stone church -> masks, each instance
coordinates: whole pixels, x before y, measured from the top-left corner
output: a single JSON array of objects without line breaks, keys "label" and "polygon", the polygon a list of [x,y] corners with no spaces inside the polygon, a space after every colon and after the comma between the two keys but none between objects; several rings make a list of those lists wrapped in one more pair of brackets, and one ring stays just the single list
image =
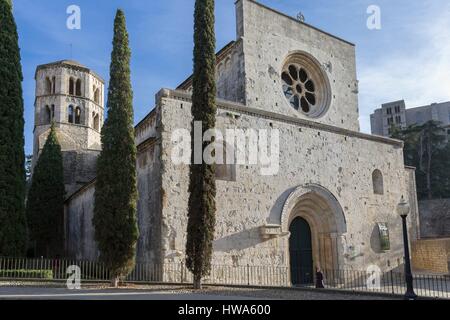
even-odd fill
[{"label": "stone church", "polygon": [[[403,250],[401,221],[395,209],[402,196],[409,200],[412,210],[410,217],[412,238],[416,233],[417,205],[414,168],[404,167],[402,142],[383,137],[361,133],[359,125],[358,90],[354,44],[251,0],[238,0],[236,4],[237,38],[217,53],[217,128],[222,129],[256,129],[279,130],[279,172],[270,176],[261,175],[260,165],[228,164],[219,168],[217,179],[217,219],[213,264],[232,266],[268,266],[285,267],[293,283],[300,283],[298,269],[308,276],[316,266],[330,270],[364,270],[374,264],[385,270],[394,269],[403,263]],[[51,119],[55,121],[63,151],[67,194],[65,220],[67,253],[71,258],[95,260],[98,256],[92,223],[95,186],[95,160],[100,150],[100,132],[104,119],[104,82],[95,72],[73,61],[63,61],[37,67],[36,90],[35,157],[45,142]],[[171,155],[174,147],[172,135],[175,130],[191,128],[191,77],[175,89],[162,89],[156,94],[155,107],[136,127],[137,162],[139,195],[138,206],[139,237],[137,262],[160,264],[181,263],[184,258],[187,222],[189,165],[173,163]]]}]

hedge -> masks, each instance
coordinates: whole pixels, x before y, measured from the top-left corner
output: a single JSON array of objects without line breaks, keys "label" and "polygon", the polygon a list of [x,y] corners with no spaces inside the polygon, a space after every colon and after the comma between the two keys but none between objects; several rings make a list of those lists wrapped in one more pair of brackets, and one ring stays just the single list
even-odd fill
[{"label": "hedge", "polygon": [[53,271],[51,270],[0,270],[0,278],[11,278],[30,279],[53,279]]}]

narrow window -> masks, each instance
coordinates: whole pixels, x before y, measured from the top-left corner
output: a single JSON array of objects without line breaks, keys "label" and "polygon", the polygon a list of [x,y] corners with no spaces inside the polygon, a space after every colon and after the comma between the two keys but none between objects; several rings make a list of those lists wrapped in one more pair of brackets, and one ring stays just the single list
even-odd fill
[{"label": "narrow window", "polygon": [[51,108],[51,120],[53,121],[55,117],[55,105],[52,105]]},{"label": "narrow window", "polygon": [[99,129],[99,116],[97,113],[95,116],[94,114],[93,121],[93,128],[98,131],[99,131],[100,127]]},{"label": "narrow window", "polygon": [[75,110],[75,124],[81,124],[81,111],[80,107],[77,107]]},{"label": "narrow window", "polygon": [[45,112],[43,122],[43,124],[50,124],[51,122],[51,110],[49,106],[47,104],[45,107]]},{"label": "narrow window", "polygon": [[68,108],[68,122],[70,123],[74,123],[74,108],[71,104]]},{"label": "narrow window", "polygon": [[100,95],[99,88],[97,88],[94,93],[94,102],[98,104],[100,103]]},{"label": "narrow window", "polygon": [[69,83],[69,95],[74,95],[75,91],[74,89],[75,89],[74,79],[72,78],[70,78]]},{"label": "narrow window", "polygon": [[57,77],[53,76],[52,81],[52,94],[55,94],[56,92],[56,78]]},{"label": "narrow window", "polygon": [[52,85],[51,81],[47,76],[45,83],[46,83],[45,92],[47,94],[51,94],[52,92]]},{"label": "narrow window", "polygon": [[81,81],[79,78],[76,82],[76,94],[77,96],[81,96]]},{"label": "narrow window", "polygon": [[372,175],[373,185],[374,194],[383,195],[384,193],[384,185],[383,176],[380,170],[378,170],[378,169],[374,171]]}]

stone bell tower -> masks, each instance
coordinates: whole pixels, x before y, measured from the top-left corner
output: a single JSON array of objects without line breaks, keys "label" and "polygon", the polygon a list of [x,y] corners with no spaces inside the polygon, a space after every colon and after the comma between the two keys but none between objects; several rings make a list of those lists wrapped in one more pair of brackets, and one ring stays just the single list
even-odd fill
[{"label": "stone bell tower", "polygon": [[77,190],[95,178],[96,174],[96,160],[101,150],[101,138],[100,133],[104,120],[104,81],[93,71],[74,61],[63,60],[56,62],[38,66],[35,74],[36,86],[33,164],[33,169],[43,148],[50,130],[51,122],[55,124],[58,139],[62,149],[64,169],[64,177],[67,197],[71,196]]}]

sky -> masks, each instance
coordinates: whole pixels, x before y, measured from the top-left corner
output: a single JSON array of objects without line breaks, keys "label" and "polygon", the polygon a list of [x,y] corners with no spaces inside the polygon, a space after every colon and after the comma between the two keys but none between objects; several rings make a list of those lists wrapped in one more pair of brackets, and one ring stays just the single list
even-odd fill
[{"label": "sky", "polygon": [[[139,122],[154,106],[154,95],[162,88],[174,88],[191,74],[192,66],[194,0],[14,0],[14,13],[18,27],[24,77],[25,125],[26,154],[32,153],[35,84],[34,77],[35,70],[38,65],[65,59],[75,60],[97,72],[108,84],[113,22],[117,8],[123,9],[126,15],[132,53],[132,79],[134,98],[135,122]],[[307,23],[354,43],[357,51],[357,69],[360,88],[359,97],[361,131],[370,133],[370,114],[383,103],[404,98],[408,108],[450,100],[450,1],[446,0],[259,0],[264,4],[291,16],[295,16],[302,11]],[[236,38],[234,0],[216,0],[216,28],[217,50]],[[68,30],[66,22],[69,16],[66,11],[71,4],[81,8],[81,30]],[[367,27],[367,21],[371,14],[366,11],[371,4],[380,7],[381,29],[371,30]]]}]

